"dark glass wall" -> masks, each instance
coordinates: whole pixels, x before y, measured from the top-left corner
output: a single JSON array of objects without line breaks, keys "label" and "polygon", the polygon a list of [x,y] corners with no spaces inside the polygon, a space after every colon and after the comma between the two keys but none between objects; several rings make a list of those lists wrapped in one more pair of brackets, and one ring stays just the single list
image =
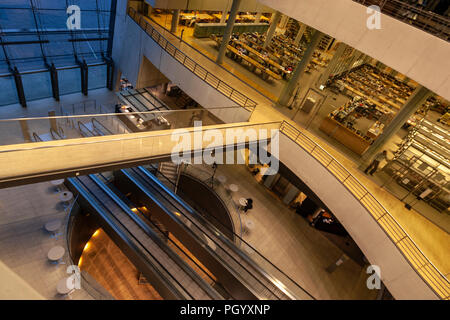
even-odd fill
[{"label": "dark glass wall", "polygon": [[[81,74],[80,65],[86,62],[88,69],[88,89],[106,87],[106,62],[110,55],[108,48],[110,20],[114,15],[111,11],[113,0],[0,0],[0,82],[2,89],[0,95],[0,106],[18,102],[17,77],[15,82],[13,75],[16,67],[21,80],[26,101],[44,98],[52,96],[53,92],[50,69],[53,64],[56,69],[60,95],[81,91]],[[67,20],[74,12],[67,12],[67,8],[72,5],[80,7],[80,29],[68,29]]]}]

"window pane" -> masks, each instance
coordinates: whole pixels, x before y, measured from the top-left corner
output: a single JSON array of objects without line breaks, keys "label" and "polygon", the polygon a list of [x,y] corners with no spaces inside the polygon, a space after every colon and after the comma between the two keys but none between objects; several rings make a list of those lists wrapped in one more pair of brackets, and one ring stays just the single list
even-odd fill
[{"label": "window pane", "polygon": [[7,77],[0,77],[0,105],[5,105],[18,103],[18,98],[14,80],[15,79],[11,76]]},{"label": "window pane", "polygon": [[81,78],[80,69],[78,68],[73,68],[75,69],[59,70],[58,71],[58,76],[60,95],[79,92],[81,91]]},{"label": "window pane", "polygon": [[28,101],[40,99],[47,98],[52,96],[51,82],[50,77],[50,72],[39,72],[41,73],[26,74],[22,75],[22,81],[24,89],[25,95],[26,100]]},{"label": "window pane", "polygon": [[88,72],[88,88],[91,89],[96,89],[106,87],[106,65],[101,65],[99,66],[93,66],[89,67]]}]

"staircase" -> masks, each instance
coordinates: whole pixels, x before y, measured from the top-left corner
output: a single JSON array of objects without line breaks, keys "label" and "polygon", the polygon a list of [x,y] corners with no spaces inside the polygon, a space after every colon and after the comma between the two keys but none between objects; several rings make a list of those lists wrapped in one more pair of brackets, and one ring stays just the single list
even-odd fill
[{"label": "staircase", "polygon": [[180,166],[172,162],[161,162],[159,165],[158,172],[156,176],[160,176],[161,174],[169,180],[175,185],[175,192],[177,191],[178,181],[180,173]]}]

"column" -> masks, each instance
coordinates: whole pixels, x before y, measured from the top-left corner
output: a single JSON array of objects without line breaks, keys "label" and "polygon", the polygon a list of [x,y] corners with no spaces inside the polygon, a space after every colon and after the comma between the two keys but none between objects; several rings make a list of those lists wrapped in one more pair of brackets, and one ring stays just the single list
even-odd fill
[{"label": "column", "polygon": [[180,13],[180,9],[176,9],[175,11],[174,9],[172,15],[171,28],[170,32],[172,33],[176,33],[179,22]]},{"label": "column", "polygon": [[265,41],[263,47],[266,48],[270,43],[272,39],[275,32],[277,26],[281,18],[282,14],[278,11],[276,11],[273,15],[270,26],[267,32]]},{"label": "column", "polygon": [[282,18],[280,20],[279,26],[281,29],[285,29],[289,20],[289,17],[285,15],[282,15]]},{"label": "column", "polygon": [[319,87],[321,85],[325,85],[326,82],[337,65],[340,59],[344,53],[347,47],[346,43],[340,42],[333,57],[329,63],[326,70],[323,72],[319,79],[318,83]]},{"label": "column", "polygon": [[323,33],[317,30],[316,30],[307,49],[304,54],[301,60],[295,69],[291,78],[284,88],[278,100],[278,104],[283,105],[287,105],[288,102],[300,78],[303,74],[312,57],[314,52],[318,45],[323,35]]},{"label": "column", "polygon": [[20,125],[21,129],[24,139],[25,142],[30,142],[32,141],[31,134],[30,136],[27,120],[19,120]]},{"label": "column", "polygon": [[306,25],[301,23],[300,26],[300,28],[298,32],[294,41],[294,45],[299,46],[300,43],[304,33],[305,33],[306,29]]},{"label": "column", "polygon": [[433,94],[430,90],[422,86],[418,86],[413,93],[391,122],[384,128],[383,132],[374,142],[364,154],[362,158],[364,162],[361,167],[364,167],[374,155],[378,153],[383,149],[386,144],[402,126],[417,109],[422,106],[425,101]]},{"label": "column", "polygon": [[222,11],[221,20],[220,18],[220,23],[225,23],[226,21],[226,16],[227,18],[228,11]]},{"label": "column", "polygon": [[391,70],[391,71],[389,75],[393,77],[395,77],[398,73],[396,70],[392,69]]},{"label": "column", "polygon": [[54,110],[50,110],[49,112],[48,110],[48,116],[50,119],[49,118],[50,127],[56,132],[58,132],[58,128],[56,118],[53,118],[56,116],[56,112]]},{"label": "column", "polygon": [[22,78],[16,66],[10,71],[12,71],[16,87],[18,97],[19,101],[22,106],[23,107],[27,107],[26,99],[25,97],[23,85]]},{"label": "column", "polygon": [[233,0],[232,6],[224,33],[222,41],[219,50],[218,56],[216,62],[219,64],[221,64],[225,55],[230,37],[231,36],[238,10],[240,6],[241,0]]},{"label": "column", "polygon": [[262,12],[257,12],[255,18],[255,23],[260,23],[261,18],[262,14]]}]

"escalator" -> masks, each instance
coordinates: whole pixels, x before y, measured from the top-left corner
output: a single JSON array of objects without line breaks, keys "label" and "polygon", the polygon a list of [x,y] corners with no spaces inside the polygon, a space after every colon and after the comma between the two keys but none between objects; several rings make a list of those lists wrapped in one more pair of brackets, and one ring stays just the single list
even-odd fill
[{"label": "escalator", "polygon": [[[208,269],[216,269],[221,264],[220,275],[225,278],[222,283],[230,295],[236,299],[259,299],[282,300],[298,299],[279,281],[267,273],[245,254],[213,225],[176,195],[144,167],[133,168],[120,170],[120,174],[127,178],[132,186],[136,188],[161,209],[162,219],[169,219],[169,225],[178,225],[177,229],[189,234],[190,238],[185,241],[186,245],[190,251],[194,252],[204,250],[216,261],[209,265],[205,262]],[[88,124],[79,124],[85,132],[90,132],[91,135],[109,135],[113,133],[99,122],[94,119]],[[170,230],[175,234],[176,230]],[[228,277],[223,276],[228,273]]]},{"label": "escalator", "polygon": [[[101,217],[101,223],[110,236],[162,296],[167,299],[200,300],[219,300],[224,299],[212,286],[221,287],[211,278],[211,285],[195,271],[191,267],[185,260],[168,245],[168,239],[164,237],[163,232],[143,213],[118,192],[111,190],[107,184],[108,180],[101,174],[93,174],[93,175],[70,178],[68,180],[72,188],[76,190],[87,202],[92,209]],[[94,136],[102,134],[111,134],[111,132],[95,119],[87,123],[78,122],[78,127],[82,136]]]},{"label": "escalator", "polygon": [[113,192],[104,183],[100,175],[90,175],[67,179],[70,183],[98,214],[102,220],[103,228],[116,242],[121,249],[152,284],[161,296],[166,299],[200,300],[223,299],[221,295],[196,273],[175,253],[168,246],[145,221],[145,219],[140,212],[134,212]]},{"label": "escalator", "polygon": [[[170,230],[169,225],[173,226],[180,225],[185,226],[181,232],[189,233],[189,236],[197,242],[192,245],[202,246],[208,249],[210,256],[226,268],[235,281],[239,281],[245,289],[257,299],[282,300],[298,299],[276,279],[268,274],[245,254],[231,241],[214,226],[194,210],[162,183],[144,167],[124,169],[120,172],[127,177],[143,194],[165,211],[165,214],[169,217],[165,220]],[[237,295],[231,288],[227,288],[233,295]],[[205,262],[208,268],[213,269],[214,266],[209,267]],[[186,243],[193,242],[186,239]],[[244,298],[248,299],[251,297],[247,296]]]}]

